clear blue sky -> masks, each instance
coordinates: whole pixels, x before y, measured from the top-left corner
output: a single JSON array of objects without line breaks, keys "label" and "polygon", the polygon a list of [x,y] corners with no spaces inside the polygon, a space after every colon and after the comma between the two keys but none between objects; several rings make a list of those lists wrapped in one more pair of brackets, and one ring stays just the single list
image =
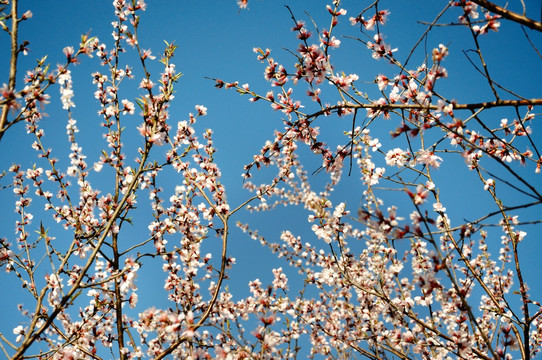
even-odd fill
[{"label": "clear blue sky", "polygon": [[[249,10],[239,11],[235,0],[205,1],[184,1],[164,0],[159,2],[148,1],[148,10],[143,14],[140,35],[140,45],[159,57],[165,40],[179,46],[174,61],[178,70],[184,74],[179,83],[171,112],[173,121],[186,119],[196,104],[207,106],[209,115],[198,124],[199,131],[209,127],[214,130],[218,164],[221,168],[229,199],[234,204],[240,203],[248,194],[242,190],[242,168],[272,135],[274,129],[282,129],[282,114],[274,112],[264,101],[254,104],[232,91],[216,90],[208,77],[250,84],[252,89],[264,94],[269,88],[263,77],[264,66],[256,60],[253,47],[271,48],[276,61],[292,69],[295,59],[284,48],[295,50],[298,42],[291,30],[292,21],[284,3],[289,4],[296,17],[311,26],[305,9],[321,27],[328,27],[327,1],[315,0],[278,1],[272,0],[250,0]],[[60,0],[55,2],[21,1],[20,14],[29,8],[35,16],[20,26],[20,40],[30,40],[30,54],[20,60],[19,74],[33,65],[35,59],[47,55],[52,66],[64,60],[63,47],[79,45],[81,34],[89,32],[112,47],[110,22],[114,20],[111,1]],[[481,46],[487,53],[489,66],[497,81],[526,97],[541,97],[542,60],[536,56],[517,26],[502,21],[501,32],[481,38]],[[450,58],[444,62],[450,76],[438,86],[441,92],[462,102],[474,102],[491,99],[488,89],[461,52],[474,47],[463,29],[436,28],[427,41],[428,52],[442,42],[450,47]],[[98,105],[93,96],[94,88],[90,74],[100,68],[97,59],[82,58],[82,64],[72,68],[76,107],[73,114],[81,131],[80,141],[91,165],[95,161],[103,142],[97,114]],[[425,28],[416,21],[431,21],[447,1],[425,1],[423,7],[414,8],[418,2],[383,1],[379,7],[391,9],[389,25],[381,29],[392,46],[400,48],[396,58],[403,61]],[[227,286],[246,294],[248,280],[260,278],[264,284],[272,279],[271,268],[284,265],[253,241],[234,229],[229,253],[239,261]],[[463,182],[471,176],[458,161],[442,167],[436,175],[447,184],[441,194],[453,220],[473,219],[488,210],[478,188],[472,193]],[[342,37],[342,47],[331,52],[337,71],[359,74],[360,82],[372,82],[378,73],[395,74],[395,70],[383,61],[375,62],[363,44]],[[308,214],[305,210],[292,208],[263,215],[240,214],[235,220],[247,219],[273,240],[278,240],[279,229],[288,229],[312,242],[320,241],[311,234],[305,221]],[[27,145],[33,141],[25,135],[24,126],[16,126],[8,132],[0,144],[0,167],[6,169],[15,162],[29,166],[38,161]],[[50,115],[42,124],[49,136],[49,142],[63,162],[62,154],[66,154],[65,126],[67,118],[58,101],[58,88],[50,90],[52,101],[45,111]],[[0,280],[14,296],[0,296],[0,331],[10,336],[20,292],[3,273]],[[0,237],[13,238],[13,193],[5,190],[0,192]],[[350,130],[351,120],[333,117],[319,121],[329,144],[340,144],[342,131]],[[334,194],[337,203],[346,199],[354,215],[360,200],[358,176],[354,175]],[[349,26],[348,18],[355,15],[369,3],[347,0],[342,4],[349,12],[339,25],[341,35],[362,36],[358,28]],[[0,83],[7,82],[8,38],[4,32],[0,36]],[[523,252],[540,254],[540,232],[532,228]],[[388,132],[396,126],[396,122],[379,125],[375,130],[385,147],[390,138]],[[533,290],[542,272],[535,258],[527,276]],[[158,273],[149,270],[148,277],[141,273],[140,288],[147,286],[159,290],[162,285],[151,280]],[[143,303],[167,306],[163,300],[150,296],[152,290],[139,294]],[[401,205],[410,204],[405,194],[394,193],[385,200]],[[540,17],[540,2],[526,1],[529,16]],[[410,62],[410,67],[415,68],[424,56],[422,43]],[[148,232],[145,222],[135,225],[129,237]],[[512,112],[495,111],[491,121],[515,117]],[[534,139],[540,145],[542,125],[533,123]],[[308,158],[307,171],[315,170],[320,164],[320,159]],[[134,100],[139,80],[134,80],[126,96]],[[532,168],[520,172],[537,184],[541,184],[540,177],[533,177]],[[533,41],[542,48],[542,35],[528,31]],[[313,182],[319,187],[325,179],[324,174],[314,175]],[[525,220],[540,218],[539,212],[524,214]],[[301,99],[306,89],[302,84],[295,89]],[[513,1],[508,7],[519,12],[519,1]],[[374,95],[374,85],[368,84],[365,90]],[[151,68],[156,79],[160,67]],[[303,99],[308,111],[314,105]],[[39,218],[35,210],[35,225],[39,226]],[[133,62],[134,71],[139,74],[138,64]],[[337,99],[330,97],[327,101],[334,103]],[[126,140],[128,146],[138,147]]]}]

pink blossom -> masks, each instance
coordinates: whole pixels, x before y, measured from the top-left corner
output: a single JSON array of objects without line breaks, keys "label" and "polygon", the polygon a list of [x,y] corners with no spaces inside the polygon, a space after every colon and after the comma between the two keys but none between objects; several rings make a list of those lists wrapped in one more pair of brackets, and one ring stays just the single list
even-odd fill
[{"label": "pink blossom", "polygon": [[446,212],[446,208],[439,202],[433,204],[433,210],[437,212]]},{"label": "pink blossom", "polygon": [[359,77],[355,74],[351,74],[347,76],[343,74],[339,76],[333,75],[331,79],[330,83],[335,85],[342,89],[344,91],[348,91],[350,88],[351,84],[355,81],[359,79]]},{"label": "pink blossom", "polygon": [[68,46],[63,49],[63,52],[69,61],[71,59],[74,53],[74,48],[70,46]]},{"label": "pink blossom", "polygon": [[448,49],[445,45],[441,44],[439,44],[439,48],[437,49],[438,48],[433,49],[432,54],[432,60],[435,62],[439,62],[443,60],[444,60],[445,57],[448,56]]},{"label": "pink blossom", "polygon": [[237,0],[237,3],[240,9],[246,9],[248,5],[248,0]]},{"label": "pink blossom", "polygon": [[435,155],[432,151],[426,150],[419,150],[417,158],[416,156],[416,161],[418,164],[422,164],[437,168],[440,166],[440,163],[443,159]]},{"label": "pink blossom", "polygon": [[133,115],[135,111],[135,107],[133,103],[125,99],[123,100],[122,101],[123,108],[122,110],[123,114],[127,114],[128,113],[132,115]]},{"label": "pink blossom", "polygon": [[22,15],[21,20],[26,20],[32,18],[33,15],[32,11],[28,10]]},{"label": "pink blossom", "polygon": [[196,105],[196,107],[195,107],[197,111],[199,116],[203,116],[207,115],[207,108],[201,105]]},{"label": "pink blossom", "polygon": [[386,153],[386,164],[392,166],[396,166],[401,167],[406,165],[407,164],[410,157],[409,153],[404,151],[403,150],[399,148],[394,148],[396,149],[390,150]]},{"label": "pink blossom", "polygon": [[384,75],[378,75],[376,79],[377,84],[380,91],[383,91],[386,86],[388,85],[389,79]]},{"label": "pink blossom", "polygon": [[493,179],[488,179],[485,181],[484,190],[488,191],[486,190],[488,190],[495,187],[495,183]]}]

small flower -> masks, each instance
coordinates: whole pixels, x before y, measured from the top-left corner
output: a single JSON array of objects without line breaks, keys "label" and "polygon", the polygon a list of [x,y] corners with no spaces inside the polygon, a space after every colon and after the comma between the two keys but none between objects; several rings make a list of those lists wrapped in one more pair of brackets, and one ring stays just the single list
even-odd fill
[{"label": "small flower", "polygon": [[135,292],[131,294],[129,298],[129,304],[130,308],[134,309],[136,307],[138,299],[138,296]]},{"label": "small flower", "polygon": [[125,99],[121,101],[124,107],[122,108],[123,114],[129,113],[129,114],[133,115],[135,111],[135,107],[133,103]]},{"label": "small flower", "polygon": [[313,101],[321,102],[319,96],[321,92],[321,89],[318,88],[313,91],[307,91],[307,95],[310,96]]},{"label": "small flower", "polygon": [[439,44],[439,48],[434,48],[432,52],[432,60],[435,62],[439,62],[443,60],[448,54],[448,49],[445,45],[441,44]]},{"label": "small flower", "polygon": [[429,192],[426,189],[423,185],[419,184],[417,187],[416,192],[417,193],[413,196],[414,202],[416,205],[419,205],[425,202],[425,200]]},{"label": "small flower", "polygon": [[374,152],[378,150],[381,146],[381,144],[377,138],[376,138],[374,139],[373,139],[368,142],[368,146],[371,147],[372,151]]},{"label": "small flower", "polygon": [[199,117],[200,116],[204,116],[207,115],[207,108],[201,105],[196,105],[195,107],[198,112]]},{"label": "small flower", "polygon": [[142,59],[144,59],[148,58],[152,60],[156,59],[156,56],[153,56],[151,50],[150,50],[146,49],[148,50],[143,50],[142,57]]},{"label": "small flower", "polygon": [[240,9],[246,9],[248,5],[248,0],[238,0],[237,3]]},{"label": "small flower", "polygon": [[489,179],[485,181],[484,190],[486,190],[486,192],[489,188],[493,188],[495,187],[495,183],[493,179]]},{"label": "small flower", "polygon": [[144,78],[140,83],[139,87],[142,88],[150,90],[154,85],[154,84],[151,80]]},{"label": "small flower", "polygon": [[420,150],[419,153],[417,160],[416,160],[418,164],[423,164],[436,168],[440,167],[440,163],[443,159],[435,155],[432,151],[426,150]]},{"label": "small flower", "polygon": [[24,327],[20,325],[13,329],[13,333],[19,336],[16,337],[16,342],[21,342],[24,337],[27,330],[26,328],[22,328]]},{"label": "small flower", "polygon": [[362,22],[367,30],[373,30],[375,25],[378,23],[382,24],[380,25],[385,25],[387,18],[390,13],[388,10],[381,10],[383,11],[378,11],[373,17],[365,22],[362,17]]},{"label": "small flower", "polygon": [[386,86],[388,85],[389,79],[384,75],[378,75],[376,79],[377,84],[380,91],[383,91]]},{"label": "small flower", "polygon": [[348,91],[350,88],[351,84],[355,81],[359,79],[358,75],[354,74],[349,74],[351,75],[346,76],[343,74],[339,76],[332,75],[331,79],[330,84],[334,84],[340,88],[344,91]]},{"label": "small flower", "polygon": [[392,150],[389,150],[386,154],[385,160],[387,165],[400,167],[405,166],[410,156],[408,152],[406,152],[399,148],[396,148]]},{"label": "small flower", "polygon": [[74,48],[70,46],[63,48],[63,52],[66,56],[68,62],[76,62],[76,59],[73,58],[74,50]]},{"label": "small flower", "polygon": [[29,10],[25,12],[22,16],[21,20],[26,20],[32,18],[33,14],[30,10]]},{"label": "small flower", "polygon": [[433,203],[433,208],[435,212],[445,212],[446,210],[446,208],[442,205],[443,204],[439,202],[434,204]]},{"label": "small flower", "polygon": [[331,15],[337,16],[346,15],[347,11],[344,9],[335,10],[329,5],[327,5],[326,8]]}]

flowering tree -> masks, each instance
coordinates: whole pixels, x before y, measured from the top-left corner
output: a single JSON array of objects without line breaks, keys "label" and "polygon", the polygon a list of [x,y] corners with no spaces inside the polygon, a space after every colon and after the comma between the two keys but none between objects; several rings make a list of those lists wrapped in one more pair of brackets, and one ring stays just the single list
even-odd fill
[{"label": "flowering tree", "polygon": [[[280,115],[283,125],[243,169],[244,185],[249,195],[239,204],[229,203],[216,161],[212,130],[197,131],[196,122],[208,113],[206,106],[198,105],[181,121],[172,121],[169,112],[179,74],[172,59],[178,46],[168,43],[158,59],[140,45],[138,32],[146,6],[143,0],[115,0],[112,42],[83,34],[79,46],[64,48],[65,62],[52,71],[44,58],[24,74],[23,86],[17,85],[17,60],[28,44],[17,39],[18,25],[32,16],[30,10],[19,16],[16,1],[3,0],[1,24],[11,40],[8,80],[1,92],[0,136],[9,137],[11,126],[24,126],[33,142],[34,165],[13,164],[2,176],[2,191],[15,193],[16,233],[8,226],[2,229],[0,260],[4,279],[15,279],[28,295],[19,306],[20,318],[9,326],[13,333],[0,333],[1,349],[7,358],[71,359],[146,358],[210,359],[353,358],[497,359],[534,357],[542,347],[540,289],[535,282],[527,286],[526,270],[539,255],[521,250],[529,240],[526,228],[536,234],[542,200],[538,176],[542,162],[534,133],[541,98],[504,86],[491,69],[501,59],[488,56],[483,43],[505,24],[533,47],[529,56],[541,56],[533,38],[542,30],[541,23],[522,13],[485,1],[444,1],[422,35],[401,57],[385,35],[393,4],[378,0],[365,4],[353,3],[348,10],[337,0],[326,6],[329,21],[324,27],[291,11],[293,37],[299,41],[292,64],[281,65],[268,49],[254,48],[270,91],[255,92],[247,83],[214,79],[216,88],[233,90],[255,102],[266,102]],[[74,114],[72,65],[89,56],[100,62],[92,75],[106,144],[93,165],[87,164]],[[236,263],[227,241],[236,226],[282,260],[285,267],[272,268],[273,282],[264,285],[256,273],[249,284],[249,296],[240,296],[224,285]],[[69,166],[63,167],[41,125],[52,87],[59,89],[61,103],[66,112]],[[462,90],[445,86],[448,79],[465,75],[446,70],[447,60],[453,55],[448,43],[461,32],[461,48],[478,76],[469,80],[484,90],[475,101],[463,101]],[[250,224],[248,212],[269,212],[269,221],[277,227],[272,211],[282,205],[308,214],[307,224],[281,229],[279,240],[265,236]],[[144,307],[138,301],[147,284],[138,282],[137,275],[156,262],[161,268],[168,307]],[[335,59],[333,49],[359,46],[374,59],[376,67],[347,75]],[[138,77],[132,67],[121,65],[127,53],[137,56],[139,96],[135,103],[119,95],[129,79]],[[334,146],[326,144],[325,121],[343,119],[333,127],[345,126],[342,141]],[[124,143],[128,127],[136,128],[139,144],[134,150]],[[166,190],[159,186],[164,176],[177,176],[178,186]],[[471,203],[453,201],[455,191],[468,191]],[[123,235],[143,222],[143,230],[128,238]],[[158,61],[162,69],[159,75],[150,72]],[[327,183],[321,187],[318,182],[325,173]],[[436,43],[431,34],[442,28]],[[389,134],[382,142],[374,133]],[[239,8],[247,8],[247,1],[238,1]],[[539,64],[524,73],[538,72]],[[307,167],[317,159],[317,170]]]}]

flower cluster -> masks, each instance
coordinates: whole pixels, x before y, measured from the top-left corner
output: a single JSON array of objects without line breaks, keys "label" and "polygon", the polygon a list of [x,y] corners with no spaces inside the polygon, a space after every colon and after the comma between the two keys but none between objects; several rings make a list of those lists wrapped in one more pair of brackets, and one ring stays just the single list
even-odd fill
[{"label": "flower cluster", "polygon": [[[427,47],[420,50],[414,44],[403,63],[383,33],[393,14],[376,1],[350,19],[352,27],[339,24],[347,12],[337,0],[322,9],[329,21],[326,28],[292,17],[297,49],[293,66],[282,64],[269,49],[253,49],[263,66],[264,93],[258,94],[246,82],[214,80],[216,88],[233,89],[253,102],[267,102],[281,117],[281,126],[244,167],[244,186],[249,194],[236,207],[228,200],[212,129],[200,130],[200,118],[214,115],[205,105],[195,105],[182,121],[169,114],[180,72],[172,61],[177,46],[166,42],[158,76],[151,50],[142,50],[138,33],[145,1],[114,0],[112,46],[84,35],[79,47],[64,47],[65,63],[49,74],[43,58],[26,76],[23,91],[6,84],[0,90],[0,104],[17,115],[7,126],[24,120],[38,163],[10,166],[11,184],[3,188],[14,194],[15,234],[0,239],[0,267],[19,282],[34,312],[19,307],[21,321],[11,327],[12,339],[1,337],[12,358],[29,357],[34,349],[53,359],[93,359],[111,356],[118,358],[232,359],[347,358],[507,359],[516,357],[531,358],[542,350],[542,310],[537,291],[529,288],[523,260],[530,237],[525,227],[541,222],[532,215],[542,201],[538,184],[523,174],[540,172],[542,161],[534,135],[539,99],[507,99],[512,93],[494,82],[479,43],[480,35],[499,30],[499,15],[493,15],[473,1],[454,1],[442,11],[455,19],[445,31],[466,28],[479,63],[490,98],[478,103],[462,103],[448,96],[450,89],[440,85],[459,70],[444,67],[458,50],[424,35]],[[90,155],[78,127],[71,68],[83,55],[95,56],[99,70],[92,74],[103,139],[99,153]],[[235,255],[229,241],[243,239],[232,228],[232,218],[244,210],[263,216],[262,230],[238,221],[238,229],[277,257],[268,271],[251,270],[246,291],[239,291]],[[50,100],[44,90],[55,83],[60,88],[60,102],[67,115],[65,130],[69,147],[65,154],[47,146],[58,141],[41,128],[42,108]],[[350,41],[352,29],[363,31],[358,39],[369,61],[378,61],[378,73],[342,71],[334,56]],[[283,207],[294,208],[290,229],[274,217]],[[139,93],[136,99],[120,97],[133,78]],[[128,51],[138,59],[141,69],[123,65]],[[343,131],[337,138],[328,129],[330,123]],[[505,116],[491,111],[510,108]],[[249,1],[237,1],[239,8],[246,8]],[[27,11],[19,21],[32,17]]]}]

